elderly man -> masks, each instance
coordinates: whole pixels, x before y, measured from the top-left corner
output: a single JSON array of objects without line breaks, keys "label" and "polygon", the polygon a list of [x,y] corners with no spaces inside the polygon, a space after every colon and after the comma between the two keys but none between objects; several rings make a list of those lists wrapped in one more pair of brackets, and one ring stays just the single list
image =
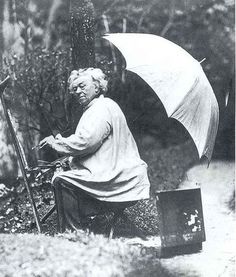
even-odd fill
[{"label": "elderly man", "polygon": [[104,96],[107,89],[107,82],[104,74],[99,68],[88,68],[76,71],[72,71],[69,80],[69,89],[70,93],[76,96],[80,105],[83,110],[83,114],[78,124],[74,134],[68,137],[62,137],[60,134],[55,137],[51,136],[46,138],[40,142],[41,145],[46,144],[61,154],[69,156],[70,170],[56,173],[53,178],[53,182],[57,190],[59,220],[64,227],[61,229],[70,228],[77,228],[76,215],[79,208],[83,215],[89,214],[89,209],[99,210],[99,203],[122,205],[122,203],[149,198],[149,192],[150,186],[147,174],[147,164],[140,158],[135,141],[129,129],[124,115],[118,105],[112,100]]}]

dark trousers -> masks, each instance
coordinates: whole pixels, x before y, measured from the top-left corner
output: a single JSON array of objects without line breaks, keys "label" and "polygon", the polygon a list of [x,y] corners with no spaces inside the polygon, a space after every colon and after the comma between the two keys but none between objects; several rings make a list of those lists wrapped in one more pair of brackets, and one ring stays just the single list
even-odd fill
[{"label": "dark trousers", "polygon": [[63,233],[66,229],[75,230],[80,228],[81,222],[78,204],[77,198],[77,194],[72,188],[68,188],[63,185],[63,183],[59,182],[55,185],[55,194],[57,210],[58,227],[58,231]]},{"label": "dark trousers", "polygon": [[80,229],[86,226],[88,216],[92,216],[100,214],[104,214],[106,212],[117,212],[123,210],[128,207],[133,205],[138,201],[122,202],[112,202],[100,201],[92,197],[87,194],[82,190],[78,188],[73,185],[60,180],[56,182],[54,186],[56,202],[57,207],[58,223],[58,231],[63,233],[66,229],[73,230]]}]

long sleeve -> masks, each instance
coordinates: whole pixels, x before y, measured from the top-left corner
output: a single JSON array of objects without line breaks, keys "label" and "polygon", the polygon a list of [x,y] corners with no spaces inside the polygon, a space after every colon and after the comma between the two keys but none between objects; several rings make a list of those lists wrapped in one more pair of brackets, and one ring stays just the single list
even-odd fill
[{"label": "long sleeve", "polygon": [[66,138],[61,136],[57,136],[51,145],[53,149],[60,153],[65,155],[78,156],[85,156],[91,153],[93,153],[102,145],[103,141],[107,138],[111,131],[111,125],[109,121],[109,116],[105,110],[101,111],[101,110],[88,109],[82,116],[74,134]]}]

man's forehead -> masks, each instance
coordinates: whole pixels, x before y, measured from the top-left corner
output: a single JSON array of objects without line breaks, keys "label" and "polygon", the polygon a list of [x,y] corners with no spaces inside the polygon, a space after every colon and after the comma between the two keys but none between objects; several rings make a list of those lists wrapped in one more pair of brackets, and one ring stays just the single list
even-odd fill
[{"label": "man's forehead", "polygon": [[89,75],[83,75],[85,76],[81,75],[83,76],[78,76],[72,83],[75,85],[77,85],[83,82],[91,82],[92,81],[92,77]]}]

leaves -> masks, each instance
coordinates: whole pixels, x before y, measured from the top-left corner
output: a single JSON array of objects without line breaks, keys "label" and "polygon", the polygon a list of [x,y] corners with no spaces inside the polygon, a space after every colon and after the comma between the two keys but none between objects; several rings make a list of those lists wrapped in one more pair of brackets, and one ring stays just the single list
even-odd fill
[{"label": "leaves", "polygon": [[0,183],[0,198],[5,196],[9,193],[10,189],[6,187],[6,185],[2,183]]}]

